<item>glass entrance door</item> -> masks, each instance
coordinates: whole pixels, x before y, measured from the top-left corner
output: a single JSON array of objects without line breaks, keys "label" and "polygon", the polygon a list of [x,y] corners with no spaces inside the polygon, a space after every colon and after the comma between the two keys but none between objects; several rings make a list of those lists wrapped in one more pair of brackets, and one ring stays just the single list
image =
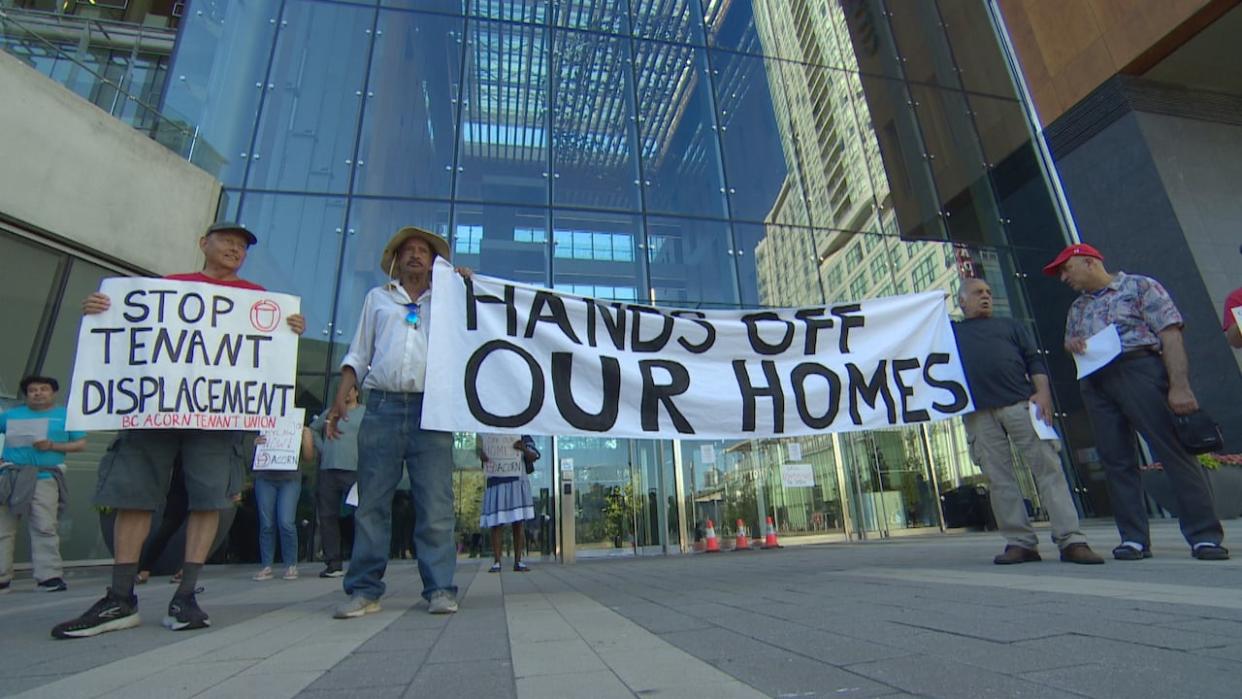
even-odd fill
[{"label": "glass entrance door", "polygon": [[864,538],[869,534],[887,537],[896,531],[939,526],[939,516],[935,490],[930,474],[923,434],[919,427],[842,434],[841,441],[846,459],[846,470],[852,498],[853,520],[856,534]]}]

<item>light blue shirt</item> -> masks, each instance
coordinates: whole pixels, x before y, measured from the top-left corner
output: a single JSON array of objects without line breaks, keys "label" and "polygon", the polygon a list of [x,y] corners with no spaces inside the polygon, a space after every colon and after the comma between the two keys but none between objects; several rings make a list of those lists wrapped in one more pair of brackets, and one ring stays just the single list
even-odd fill
[{"label": "light blue shirt", "polygon": [[[1,457],[5,461],[19,466],[48,467],[63,467],[65,455],[58,451],[39,451],[31,445],[12,446],[9,433],[20,428],[25,435],[32,432],[42,435],[47,439],[56,443],[75,441],[86,437],[86,433],[76,431],[70,432],[65,429],[66,409],[60,405],[44,411],[35,411],[25,406],[19,406],[0,414],[0,432],[6,435],[5,445]],[[41,474],[40,477],[52,477]]]}]

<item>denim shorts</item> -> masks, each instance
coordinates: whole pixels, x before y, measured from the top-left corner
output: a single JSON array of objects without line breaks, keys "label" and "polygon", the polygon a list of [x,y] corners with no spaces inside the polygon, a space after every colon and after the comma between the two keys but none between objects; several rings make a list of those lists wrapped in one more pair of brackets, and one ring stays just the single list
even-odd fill
[{"label": "denim shorts", "polygon": [[243,471],[243,431],[171,430],[128,430],[119,432],[99,464],[95,505],[120,509],[154,511],[166,501],[175,460],[179,459],[184,471],[190,511],[224,510],[232,507],[231,493],[239,488],[236,474]]}]

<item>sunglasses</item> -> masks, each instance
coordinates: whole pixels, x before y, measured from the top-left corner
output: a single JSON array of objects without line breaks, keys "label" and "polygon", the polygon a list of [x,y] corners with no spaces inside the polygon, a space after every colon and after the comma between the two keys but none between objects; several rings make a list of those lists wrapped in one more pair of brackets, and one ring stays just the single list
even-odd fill
[{"label": "sunglasses", "polygon": [[404,305],[407,310],[406,319],[407,324],[414,328],[418,328],[420,321],[420,305],[417,303],[408,303]]}]

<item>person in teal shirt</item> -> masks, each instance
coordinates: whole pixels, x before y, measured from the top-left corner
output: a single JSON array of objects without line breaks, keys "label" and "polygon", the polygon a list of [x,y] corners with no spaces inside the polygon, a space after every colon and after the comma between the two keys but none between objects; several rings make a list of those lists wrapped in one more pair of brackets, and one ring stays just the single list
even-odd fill
[{"label": "person in teal shirt", "polygon": [[85,433],[65,430],[66,409],[55,404],[59,385],[55,379],[41,376],[27,376],[19,383],[26,404],[0,414],[0,432],[5,435],[4,449],[0,456],[0,592],[7,592],[11,586],[15,541],[19,519],[28,518],[36,590],[54,592],[66,590],[59,547],[58,520],[67,503],[67,491],[63,474],[65,453],[81,451],[85,446]]}]

